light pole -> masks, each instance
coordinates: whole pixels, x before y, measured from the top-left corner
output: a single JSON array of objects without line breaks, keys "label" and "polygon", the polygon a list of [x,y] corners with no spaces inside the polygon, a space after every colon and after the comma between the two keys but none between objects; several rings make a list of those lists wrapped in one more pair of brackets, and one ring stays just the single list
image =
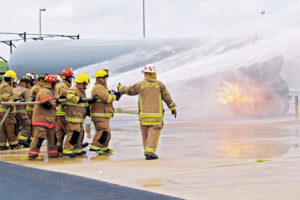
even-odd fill
[{"label": "light pole", "polygon": [[39,9],[39,34],[40,40],[42,40],[41,33],[41,13],[42,11],[46,11],[46,9]]},{"label": "light pole", "polygon": [[143,38],[145,38],[145,0],[143,0]]}]

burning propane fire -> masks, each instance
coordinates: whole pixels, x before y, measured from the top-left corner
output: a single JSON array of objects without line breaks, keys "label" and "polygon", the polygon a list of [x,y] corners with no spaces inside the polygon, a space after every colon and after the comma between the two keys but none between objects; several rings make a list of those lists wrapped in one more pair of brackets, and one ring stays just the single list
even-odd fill
[{"label": "burning propane fire", "polygon": [[252,106],[255,101],[255,99],[245,94],[239,85],[240,84],[235,84],[228,82],[224,82],[224,86],[222,86],[218,95],[218,99],[220,103],[225,104],[232,104],[230,103],[237,104],[246,103]]}]

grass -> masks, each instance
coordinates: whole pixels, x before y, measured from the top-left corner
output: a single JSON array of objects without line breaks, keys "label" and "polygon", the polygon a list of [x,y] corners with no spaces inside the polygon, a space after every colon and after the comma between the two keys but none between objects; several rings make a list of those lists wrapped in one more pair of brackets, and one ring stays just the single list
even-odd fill
[{"label": "grass", "polygon": [[115,109],[115,113],[119,113],[134,114],[138,114],[138,112],[134,110],[126,110],[119,107]]}]

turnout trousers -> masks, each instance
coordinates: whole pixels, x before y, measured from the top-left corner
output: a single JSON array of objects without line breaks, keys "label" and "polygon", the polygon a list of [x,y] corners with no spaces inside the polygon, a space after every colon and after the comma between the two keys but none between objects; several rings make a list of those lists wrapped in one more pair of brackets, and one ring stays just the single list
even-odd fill
[{"label": "turnout trousers", "polygon": [[160,133],[163,127],[163,125],[140,125],[140,130],[141,128],[143,142],[144,150],[145,155],[155,155],[155,154],[157,147],[159,141]]},{"label": "turnout trousers", "polygon": [[101,121],[93,121],[96,131],[95,135],[92,142],[90,149],[96,151],[103,151],[107,150],[111,136],[111,133],[109,120],[103,122]]},{"label": "turnout trousers", "polygon": [[62,150],[63,143],[65,136],[67,133],[67,122],[65,118],[65,116],[56,116],[57,127],[56,128],[56,138],[57,140],[56,145],[60,151],[61,150]]},{"label": "turnout trousers", "polygon": [[[31,128],[29,136],[29,142],[31,142],[33,138],[34,134],[34,127],[31,122],[30,126]],[[27,110],[28,118],[29,116],[30,121],[32,121],[32,119],[33,111],[31,110]]]},{"label": "turnout trousers", "polygon": [[48,157],[50,158],[57,157],[58,155],[57,146],[56,148],[55,141],[55,128],[49,128],[42,126],[34,126],[34,131],[35,131],[33,140],[32,141],[30,145],[30,148],[28,156],[31,158],[33,158],[37,157],[40,152],[40,149],[44,140],[47,139],[47,147]]},{"label": "turnout trousers", "polygon": [[[8,140],[8,143],[11,149],[13,149],[18,143],[18,139],[16,133],[15,135],[15,130],[16,120],[14,115],[13,114],[9,114],[4,123],[1,129],[0,134],[0,148],[5,148]],[[1,121],[5,114],[4,112],[3,112],[4,113],[0,113],[0,119]]]},{"label": "turnout trousers", "polygon": [[63,150],[63,154],[65,154],[66,155],[75,153],[76,154],[80,154],[82,151],[82,144],[84,136],[84,130],[83,123],[79,123],[67,122],[67,135],[64,144]]},{"label": "turnout trousers", "polygon": [[30,140],[31,128],[31,121],[27,114],[28,113],[17,113],[16,115],[16,119],[18,123],[19,128],[20,126],[22,127],[18,137],[18,140],[22,140],[26,142],[26,141]]}]

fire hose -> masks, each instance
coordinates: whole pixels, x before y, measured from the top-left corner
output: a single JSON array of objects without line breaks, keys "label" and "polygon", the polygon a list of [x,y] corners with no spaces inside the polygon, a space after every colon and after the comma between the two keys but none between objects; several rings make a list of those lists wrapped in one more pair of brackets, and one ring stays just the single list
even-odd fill
[{"label": "fire hose", "polygon": [[[1,105],[13,105],[11,106],[18,105],[32,105],[41,104],[41,102],[22,102],[19,101],[15,102],[0,102]],[[0,123],[0,130],[1,130],[3,125],[11,110],[11,108],[10,106],[7,110]],[[58,100],[60,103],[67,102],[67,99],[58,99]],[[89,101],[93,99],[94,98],[82,98],[83,101]]]}]

